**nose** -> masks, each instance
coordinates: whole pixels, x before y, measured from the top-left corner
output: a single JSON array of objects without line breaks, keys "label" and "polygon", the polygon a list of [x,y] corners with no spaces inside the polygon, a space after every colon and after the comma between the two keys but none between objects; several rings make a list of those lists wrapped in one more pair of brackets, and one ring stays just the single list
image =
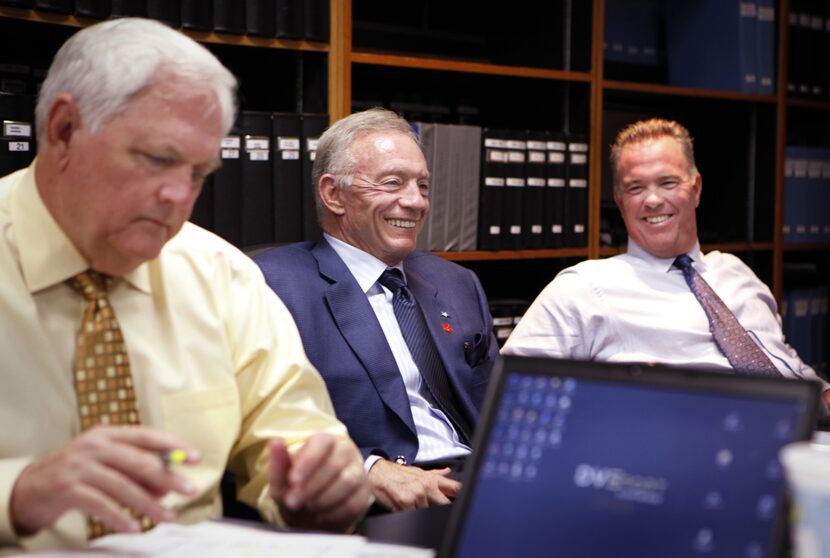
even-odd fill
[{"label": "nose", "polygon": [[190,165],[178,165],[175,169],[171,169],[165,176],[159,195],[162,201],[174,204],[190,203],[198,194],[199,190],[196,186],[193,181],[194,168]]},{"label": "nose", "polygon": [[419,210],[426,210],[429,206],[429,201],[428,196],[419,186],[416,181],[410,181],[400,192],[399,202],[402,206]]},{"label": "nose", "polygon": [[648,187],[645,194],[644,203],[649,207],[654,207],[659,206],[662,202],[662,197],[659,188],[652,185]]}]

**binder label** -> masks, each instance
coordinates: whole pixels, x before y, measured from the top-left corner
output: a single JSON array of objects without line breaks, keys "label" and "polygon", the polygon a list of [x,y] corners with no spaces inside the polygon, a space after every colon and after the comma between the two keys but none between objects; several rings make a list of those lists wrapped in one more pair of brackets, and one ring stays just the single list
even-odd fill
[{"label": "binder label", "polygon": [[299,150],[301,147],[300,139],[297,137],[277,137],[278,150]]},{"label": "binder label", "polygon": [[309,159],[310,161],[314,161],[316,158],[316,150],[314,151],[309,151]]},{"label": "binder label", "polygon": [[486,160],[492,162],[500,162],[502,163],[507,162],[507,152],[499,150],[486,150]]},{"label": "binder label", "polygon": [[586,188],[587,186],[587,180],[583,179],[571,179],[569,182],[569,186],[572,188]]},{"label": "binder label", "polygon": [[774,7],[770,6],[758,6],[758,20],[762,22],[773,22],[775,19],[775,11]]},{"label": "binder label", "polygon": [[519,140],[508,140],[506,147],[513,150],[526,150],[526,142]]},{"label": "binder label", "polygon": [[545,179],[536,177],[528,177],[527,180],[527,185],[533,187],[544,187],[546,182]]},{"label": "binder label", "polygon": [[572,152],[588,153],[588,143],[570,143],[567,149]]},{"label": "binder label", "polygon": [[567,150],[565,142],[555,141],[547,141],[547,151],[561,151],[563,152]]},{"label": "binder label", "polygon": [[756,4],[753,2],[747,2],[745,1],[740,3],[740,17],[747,17],[756,18]]},{"label": "binder label", "polygon": [[31,124],[27,122],[12,121],[4,120],[3,123],[3,136],[16,137],[25,137],[29,138],[32,137],[31,128]]},{"label": "binder label", "polygon": [[565,186],[565,180],[562,178],[548,178],[547,182],[547,186],[549,187],[556,188],[564,188]]},{"label": "binder label", "polygon": [[532,140],[528,140],[526,144],[528,150],[546,150],[546,142],[542,141]]},{"label": "binder label", "polygon": [[508,162],[515,163],[525,163],[525,155],[524,151],[508,151]]},{"label": "binder label", "polygon": [[506,185],[509,187],[522,187],[526,186],[524,178],[512,177],[508,177],[506,180]]},{"label": "binder label", "polygon": [[573,231],[574,229],[574,233],[581,234],[585,231],[585,229],[584,225],[580,224],[574,224]]},{"label": "binder label", "polygon": [[543,228],[541,225],[535,224],[537,225],[531,225],[531,233],[534,234],[540,234],[543,232]]},{"label": "binder label", "polygon": [[534,163],[544,163],[546,160],[546,156],[545,152],[541,151],[528,151],[528,161]]},{"label": "binder label", "polygon": [[511,225],[509,228],[509,233],[512,235],[520,235],[522,231],[521,226],[519,225]]},{"label": "binder label", "polygon": [[221,151],[221,159],[226,160],[240,159],[240,149],[224,148]]},{"label": "binder label", "polygon": [[9,151],[16,152],[29,152],[29,142],[25,141],[11,141],[8,145]]},{"label": "binder label", "polygon": [[241,141],[239,136],[226,136],[221,141],[221,148],[238,149],[241,147]]},{"label": "binder label", "polygon": [[484,145],[486,148],[490,148],[503,149],[507,148],[507,141],[502,139],[492,138],[485,138]]},{"label": "binder label", "polygon": [[512,322],[512,317],[493,317],[492,320],[494,326],[503,326],[512,325],[513,321]]},{"label": "binder label", "polygon": [[270,140],[268,137],[258,136],[245,136],[245,149],[249,151],[256,150],[266,150],[270,149]]},{"label": "binder label", "polygon": [[565,152],[548,152],[548,163],[564,164],[565,160]]},{"label": "binder label", "polygon": [[503,187],[505,184],[505,179],[500,177],[485,177],[485,186],[499,187]]},{"label": "binder label", "polygon": [[263,149],[248,149],[249,161],[268,161],[269,159],[270,151]]},{"label": "binder label", "polygon": [[314,138],[308,138],[306,141],[306,149],[309,151],[316,151],[317,149],[318,144],[319,140],[319,136]]},{"label": "binder label", "polygon": [[284,160],[300,160],[300,152],[297,150],[282,150],[281,153],[281,158]]},{"label": "binder label", "polygon": [[500,235],[501,231],[501,229],[499,225],[491,225],[488,230],[490,235]]},{"label": "binder label", "polygon": [[587,155],[579,153],[572,153],[570,159],[570,164],[587,164]]},{"label": "binder label", "polygon": [[563,230],[563,228],[561,224],[553,224],[551,227],[551,232],[554,234],[562,234]]}]

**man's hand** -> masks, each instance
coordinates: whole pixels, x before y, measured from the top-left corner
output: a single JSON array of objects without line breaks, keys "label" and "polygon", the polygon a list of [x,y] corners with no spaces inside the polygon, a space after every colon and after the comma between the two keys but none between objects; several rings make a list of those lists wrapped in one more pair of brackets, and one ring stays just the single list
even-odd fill
[{"label": "man's hand", "polygon": [[373,501],[363,469],[362,457],[353,445],[326,433],[318,433],[311,437],[293,457],[288,452],[285,444],[278,440],[272,440],[269,444],[270,453],[269,480],[271,495],[279,505],[285,519],[290,526],[344,532],[349,532],[365,514]]},{"label": "man's hand", "polygon": [[174,511],[163,507],[159,500],[170,491],[190,496],[196,489],[188,480],[166,468],[159,454],[175,449],[183,449],[187,454],[187,463],[196,463],[200,460],[199,451],[173,436],[142,426],[97,426],[82,433],[61,449],[45,455],[30,463],[19,475],[12,490],[10,509],[12,523],[19,536],[30,535],[50,526],[68,510],[75,509],[97,518],[118,532],[139,532],[141,526],[124,507],[132,508],[157,522],[176,520]]},{"label": "man's hand", "polygon": [[452,471],[448,468],[432,470],[424,470],[414,466],[403,466],[387,460],[377,460],[369,471],[368,477],[374,495],[380,505],[392,511],[398,511],[435,505],[449,504],[451,499],[457,495],[461,487],[461,483],[446,476]]}]

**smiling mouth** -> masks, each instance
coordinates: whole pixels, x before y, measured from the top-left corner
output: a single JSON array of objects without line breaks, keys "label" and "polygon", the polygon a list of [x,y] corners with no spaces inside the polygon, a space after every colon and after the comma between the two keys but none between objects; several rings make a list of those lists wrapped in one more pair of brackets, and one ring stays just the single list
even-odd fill
[{"label": "smiling mouth", "polygon": [[662,223],[668,220],[672,215],[660,215],[658,216],[653,216],[645,217],[643,220],[650,224],[657,224]]},{"label": "smiling mouth", "polygon": [[388,223],[394,227],[399,228],[410,229],[416,227],[417,221],[412,220],[396,219],[386,219],[387,223]]}]

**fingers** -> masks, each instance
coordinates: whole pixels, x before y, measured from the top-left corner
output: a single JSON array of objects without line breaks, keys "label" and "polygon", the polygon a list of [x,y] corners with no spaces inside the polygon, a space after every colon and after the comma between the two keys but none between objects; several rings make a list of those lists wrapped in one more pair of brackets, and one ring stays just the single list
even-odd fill
[{"label": "fingers", "polygon": [[195,493],[195,488],[188,480],[166,467],[160,457],[160,452],[181,448],[187,452],[187,462],[196,463],[201,457],[196,449],[175,437],[144,427],[122,426],[118,427],[97,427],[84,432],[63,448],[34,461],[20,473],[13,488],[10,509],[13,525],[19,534],[30,534],[50,526],[66,511],[74,509],[95,517],[120,532],[132,532],[140,527],[124,508],[129,507],[157,521],[170,521],[176,518],[174,512],[162,506],[158,500],[172,490],[187,495]]},{"label": "fingers", "polygon": [[[361,457],[353,445],[327,434],[318,434],[311,437],[293,457],[289,458],[287,452],[283,453],[284,445],[276,457],[272,450],[271,477],[271,493],[284,510],[286,518],[292,525],[346,531],[364,515],[372,500],[363,471]],[[278,465],[273,462],[278,459],[282,462]],[[283,459],[291,459],[288,464]]]},{"label": "fingers", "polygon": [[288,453],[287,448],[283,442],[277,439],[269,441],[269,481],[270,493],[273,498],[278,501],[283,501],[285,494],[288,489],[288,475],[291,468],[291,459]]},{"label": "fingers", "polygon": [[450,473],[450,468],[426,471],[415,466],[403,466],[387,461],[378,461],[371,469],[368,477],[373,493],[380,504],[386,508],[395,511],[447,504],[457,495],[461,488],[461,483],[446,476]]}]

